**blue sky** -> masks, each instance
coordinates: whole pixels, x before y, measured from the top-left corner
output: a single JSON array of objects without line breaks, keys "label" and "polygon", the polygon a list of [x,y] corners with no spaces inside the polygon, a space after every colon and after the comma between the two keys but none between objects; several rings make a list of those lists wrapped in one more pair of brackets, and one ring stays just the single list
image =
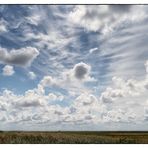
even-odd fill
[{"label": "blue sky", "polygon": [[148,17],[147,13],[148,9],[148,5],[0,5],[0,115],[0,126],[2,130],[147,130],[148,112],[148,45],[147,41],[148,35]]}]

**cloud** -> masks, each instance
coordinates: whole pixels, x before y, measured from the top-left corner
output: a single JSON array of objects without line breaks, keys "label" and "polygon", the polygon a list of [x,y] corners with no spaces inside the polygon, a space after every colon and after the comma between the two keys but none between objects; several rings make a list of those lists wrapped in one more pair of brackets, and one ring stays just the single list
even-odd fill
[{"label": "cloud", "polygon": [[6,28],[7,22],[5,20],[1,19],[0,22],[0,33],[7,32],[7,26]]},{"label": "cloud", "polygon": [[[146,11],[147,7],[141,5],[137,6],[136,5],[132,5],[130,12],[128,15],[131,20],[129,21],[127,20],[119,25],[116,26],[112,33],[107,36],[108,37],[103,37],[103,39],[100,46],[98,46],[99,50],[99,52],[95,54],[93,54],[92,60],[94,59],[94,55],[96,60],[94,60],[93,64],[98,64],[101,69],[101,72],[100,72],[96,70],[95,72],[99,75],[100,79],[104,79],[106,80],[102,82],[104,83],[111,83],[111,80],[114,76],[122,78],[126,80],[131,78],[135,79],[143,79],[144,76],[145,78],[145,70],[142,65],[147,59],[147,43],[145,39],[147,36],[144,32],[148,31],[148,27],[145,25],[147,21],[147,15]],[[141,16],[141,20],[139,17],[139,21],[132,21],[131,11],[133,12],[135,9],[135,13],[139,13],[137,16],[144,11],[145,15],[146,16]],[[139,55],[138,51],[141,50],[141,51]]]},{"label": "cloud", "polygon": [[[72,100],[70,105],[66,106],[62,106],[59,104],[53,104],[53,101],[63,101],[64,97],[65,96],[59,95],[52,93],[45,93],[45,88],[42,86],[51,86],[53,83],[53,78],[48,76],[48,77],[43,78],[42,85],[39,83],[36,88],[26,91],[24,95],[17,95],[13,92],[8,90],[4,90],[0,95],[0,111],[5,113],[5,119],[1,122],[10,123],[17,123],[22,124],[20,123],[35,124],[45,124],[43,123],[53,124],[57,123],[64,124],[86,124],[90,123],[94,125],[94,124],[110,122],[130,123],[132,122],[137,123],[141,123],[147,120],[147,113],[146,108],[147,106],[145,102],[147,102],[147,91],[145,87],[146,79],[139,81],[132,79],[124,80],[120,78],[115,77],[112,79],[113,83],[112,87],[108,87],[100,96],[97,96],[88,92],[82,93],[76,97]],[[7,112],[9,107],[9,113]],[[141,98],[143,101],[142,103]]]},{"label": "cloud", "polygon": [[114,77],[113,78],[113,88],[109,87],[103,92],[102,93],[100,99],[105,103],[113,103],[118,99],[128,97],[126,98],[140,96],[146,89],[145,87],[146,83],[147,85],[146,80],[142,81],[137,81],[133,79],[129,79],[126,81],[120,78]]},{"label": "cloud", "polygon": [[122,13],[120,14],[125,13],[126,13],[130,11],[132,6],[133,5],[109,5],[109,9],[114,12],[118,13]]},{"label": "cloud", "polygon": [[[29,87],[31,87],[39,81],[36,87],[29,90],[20,95],[16,93],[22,91],[28,87],[27,80],[19,90],[7,91],[2,88],[0,94],[0,116],[1,123],[16,123],[14,127],[23,127],[26,125],[31,128],[36,126],[39,130],[42,127],[52,128],[51,123],[56,129],[60,126],[63,130],[64,125],[66,128],[77,126],[84,127],[90,124],[90,127],[96,127],[103,130],[106,125],[113,125],[116,121],[118,126],[127,125],[136,123],[136,127],[146,123],[148,114],[146,110],[147,106],[148,92],[148,80],[145,76],[143,63],[146,59],[147,44],[146,43],[147,33],[147,19],[143,20],[147,11],[142,5],[115,5],[79,6],[57,6],[51,7],[37,6],[22,6],[15,11],[12,18],[8,7],[3,13],[7,12],[8,24],[4,24],[2,30],[8,29],[8,32],[2,32],[2,46],[7,48],[0,48],[0,63],[5,65],[18,66],[25,68],[29,66],[37,72],[28,71],[27,75],[29,79],[33,79],[38,76],[36,80]],[[102,35],[109,32],[111,32],[108,37]],[[17,12],[20,8],[23,13],[18,14]],[[21,69],[16,72],[22,73],[25,70]],[[25,45],[25,48],[16,49]],[[147,65],[147,61],[145,65],[148,74]],[[26,48],[32,48],[37,47],[32,50]],[[11,50],[9,47],[15,48]],[[9,124],[11,128],[15,128]],[[26,47],[30,45],[33,47]],[[40,51],[40,56],[38,57]]]},{"label": "cloud", "polygon": [[40,100],[26,99],[28,100],[23,100],[19,102],[17,102],[17,106],[22,107],[20,108],[27,107],[35,107],[42,106],[42,104]]},{"label": "cloud", "polygon": [[99,50],[97,49],[99,48],[93,48],[89,50],[90,55],[91,54]]},{"label": "cloud", "polygon": [[32,80],[36,79],[36,74],[34,72],[30,71],[28,74],[29,78]]},{"label": "cloud", "polygon": [[[49,94],[45,95],[43,91],[43,93],[40,93],[41,88],[39,87],[36,88],[31,90],[26,91],[24,95],[18,95],[16,94],[12,91],[8,90],[4,90],[0,96],[0,111],[3,115],[6,114],[6,118],[8,119],[1,122],[10,123],[17,123],[21,124],[22,123],[27,122],[27,124],[41,123],[43,123],[46,121],[50,121],[55,115],[56,111],[58,112],[62,112],[64,113],[65,108],[61,107],[57,105],[52,105],[52,101],[58,100],[58,97],[60,101],[61,100],[63,99],[61,95],[56,96],[55,94]],[[55,99],[52,98],[50,97],[54,95]],[[57,122],[55,121],[53,120],[53,123]]]},{"label": "cloud", "polygon": [[58,84],[58,83],[55,79],[50,76],[44,76],[40,83],[43,87],[48,87]]},{"label": "cloud", "polygon": [[8,109],[8,108],[7,104],[1,101],[0,102],[0,111],[7,111]]},{"label": "cloud", "polygon": [[23,48],[15,50],[14,49],[10,51],[6,51],[8,50],[4,48],[0,48],[0,61],[1,63],[15,65],[24,67],[26,66],[30,66],[34,59],[39,55],[39,51],[35,48],[31,47],[25,47],[27,48]]},{"label": "cloud", "polygon": [[99,100],[107,107],[107,110],[103,113],[102,117],[104,122],[135,122],[140,123],[147,119],[147,114],[145,113],[144,112],[147,105],[146,105],[148,93],[147,92],[148,87],[147,86],[148,82],[146,77],[144,80],[127,79],[127,80],[117,77],[113,77],[112,80],[113,82],[112,87],[107,87],[105,91],[102,92],[100,98],[99,96]]},{"label": "cloud", "polygon": [[13,66],[7,65],[3,68],[3,75],[6,76],[12,76],[15,72],[13,68]]},{"label": "cloud", "polygon": [[27,22],[34,25],[38,25],[40,23],[41,19],[41,15],[35,14],[32,15],[27,17],[26,18]]},{"label": "cloud", "polygon": [[94,78],[90,76],[91,70],[91,66],[85,63],[81,62],[76,64],[75,64],[73,68],[65,72],[63,75],[67,80],[71,81],[75,81],[75,80],[80,82],[80,81],[84,82],[84,81],[88,82],[86,81],[92,81],[96,80]]},{"label": "cloud", "polygon": [[85,78],[88,77],[88,76],[90,72],[90,68],[91,70],[90,66],[82,62],[77,64],[76,64],[73,69],[74,77],[79,80],[87,79]]},{"label": "cloud", "polygon": [[129,123],[134,121],[135,123],[136,119],[136,114],[132,112],[128,111],[130,112],[124,111],[126,110],[116,109],[118,110],[114,110],[108,111],[106,115],[102,115],[104,116],[102,117],[105,123],[106,122],[115,122],[119,123],[120,122]]},{"label": "cloud", "polygon": [[90,92],[90,91],[85,85],[84,87],[85,82],[94,82],[95,80],[94,78],[90,76],[91,72],[91,66],[82,62],[79,63],[74,65],[73,68],[69,69],[64,69],[64,70],[59,76],[55,77],[49,76],[51,75],[44,76],[42,80],[41,79],[40,84],[43,88],[46,87],[56,87],[64,89],[70,94],[73,95],[79,94],[83,92]]},{"label": "cloud", "polygon": [[[6,113],[6,119],[8,120],[4,120],[1,122],[10,123],[15,123],[20,124],[24,123],[31,124],[41,124],[46,123],[53,124],[58,123],[65,124],[69,123],[70,124],[77,123],[75,124],[83,123],[94,122],[94,115],[91,114],[91,111],[93,111],[97,110],[98,105],[97,107],[98,102],[97,98],[93,95],[89,94],[83,94],[76,98],[70,106],[61,106],[57,104],[53,104],[54,101],[63,101],[64,97],[63,95],[59,94],[59,95],[52,93],[45,93],[44,87],[39,83],[36,88],[26,91],[24,95],[18,95],[13,92],[13,91],[8,90],[4,90],[0,95],[0,111],[2,111]],[[45,83],[46,79],[47,80],[47,76],[44,80],[44,86],[52,84],[49,81]],[[72,108],[76,108],[76,113],[72,114]]]},{"label": "cloud", "polygon": [[48,95],[49,99],[47,100],[52,101],[60,101],[64,100],[64,96],[62,95],[56,95],[52,93],[49,93]]},{"label": "cloud", "polygon": [[145,64],[147,75],[148,73],[148,61],[146,61]]},{"label": "cloud", "polygon": [[[89,31],[99,31],[105,34],[111,31],[122,22],[127,20],[130,21],[136,20],[136,21],[140,18],[144,18],[145,13],[143,9],[140,7],[138,7],[130,5],[104,5],[90,6],[86,6],[82,5],[84,6],[76,6],[70,14],[69,17],[69,21],[72,22],[77,25],[83,27]],[[137,11],[135,12],[134,10],[136,9]]]},{"label": "cloud", "polygon": [[117,89],[107,88],[105,92],[102,93],[100,98],[103,102],[104,103],[113,103],[113,100],[114,102],[117,97],[118,99],[124,96],[124,91],[120,89]]},{"label": "cloud", "polygon": [[74,105],[77,106],[84,106],[84,107],[88,106],[92,108],[93,104],[96,105],[98,102],[98,100],[94,95],[90,94],[85,93],[87,94],[82,94],[75,99],[74,101]]},{"label": "cloud", "polygon": [[2,32],[6,32],[7,31],[5,26],[1,24],[0,25],[0,34]]}]

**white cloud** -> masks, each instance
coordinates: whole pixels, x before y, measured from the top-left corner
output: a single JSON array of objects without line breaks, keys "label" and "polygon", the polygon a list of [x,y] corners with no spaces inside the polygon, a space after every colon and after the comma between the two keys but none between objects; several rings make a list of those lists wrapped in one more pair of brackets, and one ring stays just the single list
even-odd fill
[{"label": "white cloud", "polygon": [[1,24],[0,25],[0,34],[2,32],[6,32],[7,31],[5,26]]},{"label": "white cloud", "polygon": [[99,50],[98,48],[93,48],[89,50],[89,54],[90,52],[91,54]]},{"label": "white cloud", "polygon": [[[122,22],[127,20],[130,21],[139,21],[139,19],[143,19],[145,17],[145,13],[143,9],[142,10],[143,6],[139,7],[130,5],[107,5],[89,6],[84,6],[80,5],[82,6],[76,6],[74,10],[70,13],[69,17],[69,21],[80,26],[85,28],[90,31],[100,31],[103,33],[107,33],[109,32]],[[136,10],[136,11],[133,10],[137,9]]]},{"label": "white cloud", "polygon": [[104,122],[135,122],[140,123],[144,121],[142,120],[146,120],[147,116],[144,112],[147,100],[148,93],[147,92],[147,78],[143,79],[145,80],[141,80],[129,79],[125,80],[121,78],[113,77],[113,82],[112,87],[109,87],[103,92],[102,93],[99,99],[100,99],[103,104],[106,104],[107,108],[107,111],[104,113],[103,118]]},{"label": "white cloud", "polygon": [[34,59],[39,55],[39,51],[35,48],[31,47],[25,47],[27,48],[23,48],[15,50],[14,49],[9,52],[10,51],[6,51],[8,50],[4,48],[0,48],[0,62],[3,63],[15,65],[21,66],[25,67],[23,66],[30,66]]},{"label": "white cloud", "polygon": [[77,97],[74,101],[74,106],[80,106],[78,107],[82,106],[86,107],[87,106],[91,108],[93,107],[93,103],[95,106],[98,102],[97,98],[93,95],[91,94],[81,94],[81,95]]},{"label": "white cloud", "polygon": [[107,112],[107,114],[103,116],[104,123],[105,122],[125,122],[123,123],[127,122],[125,123],[136,121],[136,114],[132,112],[128,111],[130,112],[124,110],[118,109],[116,110],[112,110]]},{"label": "white cloud", "polygon": [[55,79],[50,76],[43,76],[45,77],[41,80],[40,84],[44,87],[49,87],[57,84],[58,83]]},{"label": "white cloud", "polygon": [[36,14],[26,17],[27,22],[34,25],[38,25],[41,20],[41,15],[37,14]]},{"label": "white cloud", "polygon": [[102,93],[100,98],[103,102],[104,103],[113,103],[113,100],[114,102],[117,97],[118,99],[124,96],[124,91],[120,89],[117,89],[107,88],[105,92]]},{"label": "white cloud", "polygon": [[28,74],[29,78],[32,80],[36,79],[36,74],[34,72],[30,71]]},{"label": "white cloud", "polygon": [[81,62],[76,64],[75,64],[73,68],[69,70],[64,72],[63,75],[64,79],[69,82],[71,81],[73,83],[75,81],[82,82],[95,81],[95,80],[94,78],[90,76],[91,72],[91,66],[85,63]]},{"label": "white cloud", "polygon": [[7,32],[7,27],[6,26],[7,22],[5,20],[1,19],[0,22],[0,33]]},{"label": "white cloud", "polygon": [[6,103],[1,101],[0,102],[0,111],[7,111],[8,109],[8,107]]},{"label": "white cloud", "polygon": [[91,66],[86,64],[82,62],[79,63],[74,65],[73,68],[69,69],[65,69],[58,77],[53,77],[49,75],[48,76],[44,76],[42,80],[40,81],[40,85],[44,87],[50,87],[54,86],[55,87],[59,87],[68,91],[68,93],[75,96],[77,93],[77,95],[83,92],[88,92],[92,91],[88,89],[84,85],[85,82],[94,82],[95,80],[94,78],[90,76],[91,72]]},{"label": "white cloud", "polygon": [[148,61],[146,61],[145,64],[147,76],[148,78]]},{"label": "white cloud", "polygon": [[33,107],[42,106],[42,104],[41,100],[35,100],[31,98],[32,99],[28,99],[28,97],[26,100],[22,100],[17,102],[16,106],[19,106],[20,108],[27,107]]},{"label": "white cloud", "polygon": [[[64,99],[64,95],[59,95],[52,93],[45,93],[45,87],[51,86],[56,83],[55,79],[50,76],[46,76],[39,83],[36,88],[26,91],[24,95],[17,95],[13,92],[8,90],[4,90],[0,95],[0,112],[4,112],[6,116],[1,119],[2,122],[17,123],[22,123],[26,122],[28,124],[41,124],[46,123],[53,124],[57,123],[66,124],[85,124],[89,123],[94,124],[109,122],[123,122],[130,123],[132,122],[141,123],[147,120],[147,115],[146,106],[145,102],[147,102],[147,88],[145,88],[147,81],[146,79],[139,81],[132,79],[124,80],[120,78],[114,77],[113,79],[113,83],[112,87],[108,87],[99,97],[86,91],[74,98],[69,106],[61,106],[58,104],[53,104],[53,101],[61,101]],[[81,63],[82,64],[76,64],[69,72],[71,73],[71,70],[75,73],[77,65],[85,66],[89,69],[86,65]],[[86,69],[80,78],[84,78],[86,76],[86,72],[88,77],[90,73]],[[79,74],[77,79],[79,79]],[[75,75],[72,76],[75,77]]]},{"label": "white cloud", "polygon": [[88,76],[90,78],[89,76],[91,68],[90,66],[82,62],[77,64],[76,64],[73,69],[72,72],[74,77],[79,80],[86,80],[84,79],[88,80]]},{"label": "white cloud", "polygon": [[[75,124],[83,123],[94,122],[96,116],[91,113],[92,112],[97,110],[97,109],[101,110],[100,106],[97,106],[98,102],[97,98],[94,96],[90,94],[83,94],[78,97],[74,100],[73,104],[70,105],[70,107],[63,107],[57,104],[53,104],[52,100],[53,101],[61,101],[65,98],[64,97],[63,95],[57,95],[53,93],[45,94],[44,88],[39,84],[37,88],[30,90],[26,91],[24,95],[18,95],[14,94],[14,92],[8,90],[4,90],[0,97],[1,102],[0,103],[0,111],[2,111],[6,113],[6,119],[8,120],[4,120],[1,122],[10,123],[18,123],[20,124],[25,122],[28,124],[42,124],[48,122],[51,124],[60,123],[64,124],[71,123],[69,124],[77,123]],[[76,108],[76,113],[72,114],[72,108]]]},{"label": "white cloud", "polygon": [[[147,103],[148,97],[148,79],[143,79],[144,67],[142,64],[146,57],[147,45],[143,44],[146,40],[147,36],[146,21],[139,21],[145,17],[145,11],[143,6],[126,6],[117,5],[105,6],[71,6],[64,9],[59,6],[54,9],[50,9],[50,15],[48,15],[47,10],[43,10],[43,7],[29,6],[31,10],[27,11],[30,15],[24,19],[14,19],[14,22],[4,26],[0,30],[5,31],[10,28],[18,31],[21,35],[16,34],[12,32],[4,34],[4,38],[9,40],[17,45],[22,43],[29,44],[37,48],[29,47],[11,50],[9,49],[0,48],[0,63],[20,66],[24,67],[29,66],[39,54],[38,48],[40,50],[40,56],[35,63],[32,68],[40,74],[45,76],[34,89],[26,91],[24,94],[20,95],[10,91],[1,91],[0,96],[0,120],[3,122],[11,122],[33,124],[41,127],[45,122],[48,126],[51,124],[63,126],[63,124],[72,124],[74,125],[91,123],[92,126],[94,123],[98,126],[105,122],[128,122],[133,123],[145,122],[148,118]],[[111,31],[113,33],[108,38],[102,39],[102,33],[107,33]],[[27,74],[30,79],[36,79],[36,74],[31,71]],[[69,16],[69,10],[75,7],[74,11]],[[93,74],[100,83],[94,82]],[[145,63],[147,73],[148,75],[148,62]],[[112,77],[113,85],[109,84]],[[90,46],[86,47],[87,40]],[[88,32],[90,31],[97,31],[96,33]],[[94,92],[94,84],[97,88]],[[34,7],[38,8],[34,12]],[[91,48],[93,44],[96,48]],[[80,62],[78,61],[85,61],[86,63]],[[105,90],[105,85],[108,85]],[[82,37],[86,34],[85,38]],[[53,19],[57,17],[59,19]],[[111,77],[105,77],[106,75]]]},{"label": "white cloud", "polygon": [[6,76],[10,76],[14,74],[15,72],[13,68],[13,66],[7,65],[3,68],[3,75]]},{"label": "white cloud", "polygon": [[100,99],[105,103],[112,103],[118,99],[128,97],[126,98],[140,96],[145,91],[146,91],[145,87],[146,83],[147,85],[146,80],[142,81],[138,81],[131,79],[130,79],[126,81],[120,78],[114,77],[113,80],[113,88],[109,87],[102,93]]},{"label": "white cloud", "polygon": [[57,101],[55,100],[61,101],[65,98],[64,97],[63,95],[56,95],[52,93],[49,93],[48,96],[49,99],[47,100],[52,101]]}]

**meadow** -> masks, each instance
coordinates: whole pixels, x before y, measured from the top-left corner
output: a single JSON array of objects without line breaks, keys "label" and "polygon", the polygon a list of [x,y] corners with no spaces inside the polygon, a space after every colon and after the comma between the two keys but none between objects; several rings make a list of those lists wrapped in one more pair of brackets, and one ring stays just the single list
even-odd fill
[{"label": "meadow", "polygon": [[148,133],[146,132],[0,132],[0,143],[3,144],[148,144]]}]

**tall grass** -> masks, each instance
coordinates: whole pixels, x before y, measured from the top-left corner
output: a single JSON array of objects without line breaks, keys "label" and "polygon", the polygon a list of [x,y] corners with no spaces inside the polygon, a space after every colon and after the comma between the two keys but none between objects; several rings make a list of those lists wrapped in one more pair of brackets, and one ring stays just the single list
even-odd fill
[{"label": "tall grass", "polygon": [[148,143],[148,134],[145,133],[141,134],[137,133],[133,134],[127,133],[129,134],[115,133],[110,133],[88,132],[0,132],[0,143],[7,144],[102,144],[115,143],[120,144],[120,143],[124,144],[137,143]]}]

